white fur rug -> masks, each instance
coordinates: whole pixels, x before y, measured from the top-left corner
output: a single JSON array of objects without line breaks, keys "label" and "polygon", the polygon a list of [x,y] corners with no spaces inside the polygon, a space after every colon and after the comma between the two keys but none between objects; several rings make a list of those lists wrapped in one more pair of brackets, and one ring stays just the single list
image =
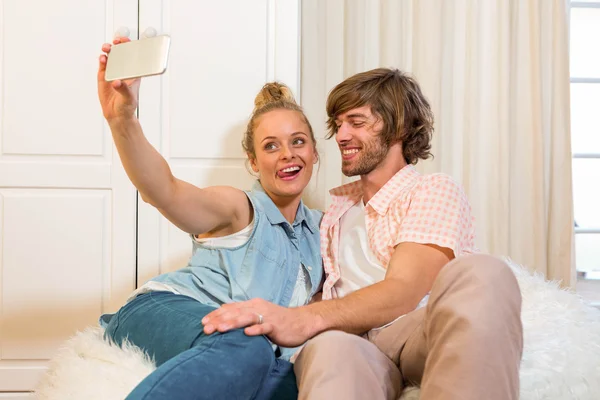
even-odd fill
[{"label": "white fur rug", "polygon": [[[575,294],[560,290],[556,284],[545,281],[541,275],[532,275],[519,265],[511,264],[519,282],[523,296],[522,318],[524,325],[524,354],[521,369],[521,400],[598,400],[600,396],[600,311],[586,304]],[[52,361],[36,392],[38,400],[112,400],[123,399],[135,385],[154,369],[154,364],[132,345],[122,349],[112,346],[102,340],[101,328],[90,328],[67,341]],[[401,400],[415,400],[419,398],[419,389],[411,388],[404,392]]]}]

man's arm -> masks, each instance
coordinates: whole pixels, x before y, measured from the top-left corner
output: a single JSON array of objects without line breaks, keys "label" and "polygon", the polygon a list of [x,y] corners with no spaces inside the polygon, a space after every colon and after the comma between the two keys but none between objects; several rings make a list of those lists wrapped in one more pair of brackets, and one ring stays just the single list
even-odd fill
[{"label": "man's arm", "polygon": [[[384,281],[358,290],[340,299],[321,301],[300,307],[290,308],[278,306],[261,299],[255,299],[244,302],[226,304],[206,316],[202,321],[205,333],[223,332],[244,327],[247,335],[267,335],[274,343],[287,347],[298,346],[314,336],[326,330],[343,330],[350,333],[362,333],[390,322],[402,315],[415,309],[419,302],[430,290],[441,268],[454,257],[453,251],[447,248],[431,245],[403,242],[397,246],[391,258]],[[259,315],[263,316],[263,323],[259,324]]]},{"label": "man's arm", "polygon": [[319,302],[305,306],[315,322],[314,331],[310,332],[311,337],[321,332],[329,330],[342,330],[350,333],[361,334],[371,329],[387,324],[398,317],[415,309],[423,297],[430,291],[441,268],[454,258],[453,251],[439,246],[405,242],[398,245],[392,255],[384,280],[351,293],[343,298]]}]

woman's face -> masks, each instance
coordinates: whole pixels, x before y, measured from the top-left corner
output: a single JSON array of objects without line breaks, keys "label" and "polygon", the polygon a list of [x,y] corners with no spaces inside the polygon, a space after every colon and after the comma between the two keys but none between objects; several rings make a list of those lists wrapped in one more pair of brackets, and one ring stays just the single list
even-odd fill
[{"label": "woman's face", "polygon": [[260,116],[255,123],[254,134],[254,145],[256,157],[250,157],[250,164],[253,170],[259,174],[262,186],[269,195],[281,197],[292,197],[301,195],[311,178],[314,165],[318,159],[308,126],[303,120],[302,116],[298,111],[280,109],[268,112]]}]

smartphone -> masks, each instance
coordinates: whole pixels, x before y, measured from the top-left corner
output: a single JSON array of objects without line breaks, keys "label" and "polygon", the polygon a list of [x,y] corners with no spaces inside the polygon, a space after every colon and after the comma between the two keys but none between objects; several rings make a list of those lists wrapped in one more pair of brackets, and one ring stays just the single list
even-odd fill
[{"label": "smartphone", "polygon": [[170,44],[170,36],[166,35],[161,35],[153,37],[141,39],[112,46],[107,58],[107,64],[105,74],[105,81],[113,81],[119,79],[129,79],[147,76],[160,75],[166,71]]}]

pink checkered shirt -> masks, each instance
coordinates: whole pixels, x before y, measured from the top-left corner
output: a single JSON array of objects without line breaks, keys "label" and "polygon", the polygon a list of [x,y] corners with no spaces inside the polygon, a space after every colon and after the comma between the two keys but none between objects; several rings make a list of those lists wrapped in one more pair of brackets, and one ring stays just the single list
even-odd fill
[{"label": "pink checkered shirt", "polygon": [[[456,257],[476,252],[474,223],[469,202],[461,186],[446,174],[420,175],[412,165],[408,165],[395,174],[368,202],[365,207],[368,238],[371,249],[383,266],[387,267],[396,246],[402,242],[412,242],[426,244],[433,244],[453,250]],[[337,297],[334,286],[340,278],[338,259],[340,236],[340,220],[343,214],[364,197],[360,180],[331,190],[332,203],[323,218],[320,229],[321,248],[326,276],[323,288],[323,300]]]}]

